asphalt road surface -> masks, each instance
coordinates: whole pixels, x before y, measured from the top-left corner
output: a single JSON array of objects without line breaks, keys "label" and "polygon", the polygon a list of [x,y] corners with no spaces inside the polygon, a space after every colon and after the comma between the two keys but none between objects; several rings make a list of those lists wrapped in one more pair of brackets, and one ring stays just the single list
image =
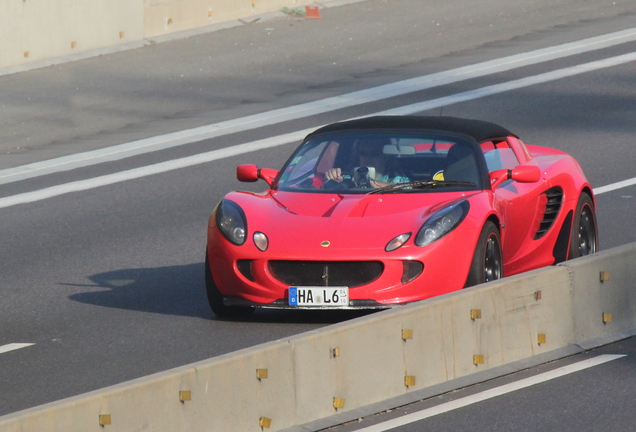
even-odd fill
[{"label": "asphalt road surface", "polygon": [[[596,191],[602,249],[635,242],[636,186],[617,183],[636,178],[633,153],[636,128],[635,42],[636,6],[632,1],[507,1],[422,3],[403,0],[369,0],[322,10],[320,21],[287,17],[17,74],[0,76],[0,415],[20,410],[359,316],[355,313],[258,312],[247,321],[219,321],[207,307],[202,279],[207,217],[224,193],[239,188],[261,191],[265,184],[238,184],[234,166],[245,162],[278,169],[298,141],[298,132],[361,115],[396,110],[493,120],[518,133],[525,142],[563,149],[578,158]],[[615,367],[627,374],[634,355],[630,347],[625,357],[565,377],[576,387],[578,377]],[[434,86],[409,84],[434,74],[445,79]],[[545,395],[532,392],[519,393],[533,404],[545,403]],[[555,381],[537,387],[551,395]],[[509,404],[509,411],[520,411],[524,401]],[[605,41],[600,45],[579,42],[597,37]]]}]

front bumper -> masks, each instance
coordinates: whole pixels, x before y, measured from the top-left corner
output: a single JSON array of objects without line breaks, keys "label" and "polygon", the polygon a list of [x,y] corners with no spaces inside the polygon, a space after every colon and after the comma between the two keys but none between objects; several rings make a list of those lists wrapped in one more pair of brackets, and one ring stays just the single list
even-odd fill
[{"label": "front bumper", "polygon": [[[383,309],[421,300],[464,288],[473,253],[459,253],[453,242],[454,233],[447,238],[426,247],[405,246],[394,252],[364,250],[316,251],[291,251],[285,255],[259,251],[248,244],[237,246],[230,243],[215,229],[211,227],[208,237],[208,252],[210,259],[210,269],[218,289],[224,297],[224,304],[231,306],[245,306],[282,309]],[[349,286],[349,306],[320,306],[314,307],[290,306],[288,300],[288,290],[290,286]]]}]

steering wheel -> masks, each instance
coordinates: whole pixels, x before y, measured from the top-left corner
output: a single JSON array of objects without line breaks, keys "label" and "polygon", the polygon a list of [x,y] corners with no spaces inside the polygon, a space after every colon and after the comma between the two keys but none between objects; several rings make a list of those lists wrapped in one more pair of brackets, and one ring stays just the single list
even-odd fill
[{"label": "steering wheel", "polygon": [[352,172],[342,172],[343,180],[339,182],[332,179],[328,180],[323,184],[322,188],[329,190],[344,190],[354,188],[357,186],[353,180]]}]

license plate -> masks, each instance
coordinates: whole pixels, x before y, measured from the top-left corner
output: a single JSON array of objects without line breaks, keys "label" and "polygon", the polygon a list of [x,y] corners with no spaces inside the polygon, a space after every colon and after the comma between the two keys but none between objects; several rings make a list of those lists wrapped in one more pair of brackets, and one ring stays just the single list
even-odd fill
[{"label": "license plate", "polygon": [[348,306],[349,302],[349,298],[348,297],[349,291],[348,287],[289,287],[289,306],[334,306],[339,307]]}]

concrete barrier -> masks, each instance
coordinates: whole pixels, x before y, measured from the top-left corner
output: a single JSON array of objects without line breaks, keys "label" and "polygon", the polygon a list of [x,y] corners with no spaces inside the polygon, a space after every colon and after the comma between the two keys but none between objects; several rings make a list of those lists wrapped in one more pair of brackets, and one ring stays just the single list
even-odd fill
[{"label": "concrete barrier", "polygon": [[562,265],[569,269],[573,290],[573,315],[575,342],[586,348],[590,348],[601,345],[636,334],[636,242],[622,247],[613,249],[590,256],[567,262]]},{"label": "concrete barrier", "polygon": [[241,19],[249,22],[265,15],[279,11],[285,7],[304,11],[304,6],[311,4],[312,0],[128,0],[58,0],[54,1],[38,0],[19,1],[11,0],[0,0],[0,73],[11,73],[35,67],[40,67],[126,48],[142,46],[158,37],[190,30],[204,28]]},{"label": "concrete barrier", "polygon": [[66,0],[47,1],[43,0],[14,1],[9,0],[0,0],[0,69],[26,65],[60,57],[144,39],[144,5],[142,1],[119,0],[92,0],[88,1]]},{"label": "concrete barrier", "polygon": [[53,403],[0,417],[0,432],[95,431],[250,431],[294,431],[313,430],[373,412],[381,405],[387,407],[421,398],[447,386],[462,384],[552,359],[634,335],[636,323],[636,247],[635,243],[555,266],[535,271],[403,307],[374,314],[282,340],[276,341]]},{"label": "concrete barrier", "polygon": [[243,19],[247,22],[253,21],[261,15],[281,10],[286,7],[290,9],[299,9],[304,12],[304,6],[312,3],[316,0],[168,0],[146,0],[144,15],[144,33],[147,38],[188,30],[239,19]]}]

